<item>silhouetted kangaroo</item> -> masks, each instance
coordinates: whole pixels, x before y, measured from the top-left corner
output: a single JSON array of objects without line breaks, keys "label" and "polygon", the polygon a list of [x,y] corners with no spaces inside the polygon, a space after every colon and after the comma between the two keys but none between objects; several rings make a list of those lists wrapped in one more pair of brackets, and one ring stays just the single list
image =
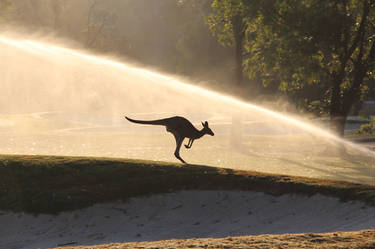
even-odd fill
[{"label": "silhouetted kangaroo", "polygon": [[167,132],[171,132],[174,136],[176,141],[176,148],[174,153],[175,157],[181,161],[181,162],[186,163],[179,155],[180,148],[184,138],[189,138],[189,143],[184,146],[188,149],[191,148],[194,140],[199,138],[206,134],[213,136],[215,135],[208,126],[208,122],[206,121],[203,123],[202,121],[203,129],[201,130],[196,129],[190,121],[183,117],[177,116],[172,117],[163,119],[149,121],[137,120],[132,119],[125,116],[126,119],[132,122],[141,124],[156,125],[161,125],[166,126]]}]

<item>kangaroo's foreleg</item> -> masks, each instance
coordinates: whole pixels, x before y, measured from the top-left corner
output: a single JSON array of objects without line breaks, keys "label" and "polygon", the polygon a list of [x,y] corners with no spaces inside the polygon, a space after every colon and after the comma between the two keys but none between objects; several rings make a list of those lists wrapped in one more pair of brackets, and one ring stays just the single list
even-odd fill
[{"label": "kangaroo's foreleg", "polygon": [[176,135],[174,133],[174,135],[176,142],[176,148],[174,153],[175,157],[181,161],[183,163],[187,163],[180,157],[179,153],[181,145],[184,139],[185,138],[180,137],[182,136]]},{"label": "kangaroo's foreleg", "polygon": [[191,147],[193,143],[194,139],[191,139],[190,137],[188,144],[183,146],[186,146],[184,147],[188,149],[191,148]]}]

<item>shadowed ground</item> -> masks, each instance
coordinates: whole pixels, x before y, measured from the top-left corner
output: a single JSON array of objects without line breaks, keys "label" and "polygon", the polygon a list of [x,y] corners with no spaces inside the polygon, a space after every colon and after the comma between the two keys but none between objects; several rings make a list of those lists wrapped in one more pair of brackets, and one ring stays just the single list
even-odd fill
[{"label": "shadowed ground", "polygon": [[[1,155],[0,160],[0,195],[1,223],[10,224],[0,232],[2,248],[42,248],[70,243],[77,244],[96,244],[125,241],[157,240],[174,238],[209,237],[224,237],[230,235],[243,235],[263,233],[314,232],[367,229],[373,228],[374,220],[375,186],[337,181],[253,172],[194,165],[186,165],[149,161],[103,158],[39,156],[11,156]],[[34,216],[23,213],[24,211],[40,215]]]}]

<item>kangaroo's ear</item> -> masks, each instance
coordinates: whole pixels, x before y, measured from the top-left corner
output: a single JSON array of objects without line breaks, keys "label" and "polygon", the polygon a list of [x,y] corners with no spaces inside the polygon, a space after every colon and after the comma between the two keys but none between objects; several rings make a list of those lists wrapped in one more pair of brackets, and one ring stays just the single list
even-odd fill
[{"label": "kangaroo's ear", "polygon": [[204,126],[207,126],[208,128],[208,123],[209,122],[205,121]]},{"label": "kangaroo's ear", "polygon": [[202,122],[201,121],[202,126],[204,126],[206,125]]}]

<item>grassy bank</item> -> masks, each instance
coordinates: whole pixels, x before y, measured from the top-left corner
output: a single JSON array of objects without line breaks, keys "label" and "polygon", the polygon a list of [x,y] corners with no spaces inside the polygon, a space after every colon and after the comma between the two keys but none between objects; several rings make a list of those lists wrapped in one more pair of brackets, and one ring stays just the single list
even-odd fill
[{"label": "grassy bank", "polygon": [[297,249],[303,248],[320,249],[349,249],[368,249],[375,248],[375,231],[359,231],[357,232],[341,232],[318,234],[309,233],[301,234],[266,235],[219,238],[188,239],[184,240],[178,240],[178,239],[159,241],[122,243],[107,244],[91,246],[62,247],[66,249],[116,249],[149,248],[169,249],[170,248],[192,248],[199,249],[208,248],[215,249],[213,248],[222,249],[226,248],[237,249],[249,248],[276,249],[290,248]]},{"label": "grassy bank", "polygon": [[5,210],[24,211],[34,213],[55,213],[82,208],[97,203],[119,200],[125,200],[131,197],[191,189],[244,190],[259,191],[275,195],[290,193],[312,195],[317,193],[337,197],[343,200],[360,200],[375,206],[375,185],[363,185],[346,182],[260,173],[256,172],[235,170],[196,165],[184,165],[175,163],[122,159],[105,158],[38,156],[22,156],[0,155],[0,209]]}]

